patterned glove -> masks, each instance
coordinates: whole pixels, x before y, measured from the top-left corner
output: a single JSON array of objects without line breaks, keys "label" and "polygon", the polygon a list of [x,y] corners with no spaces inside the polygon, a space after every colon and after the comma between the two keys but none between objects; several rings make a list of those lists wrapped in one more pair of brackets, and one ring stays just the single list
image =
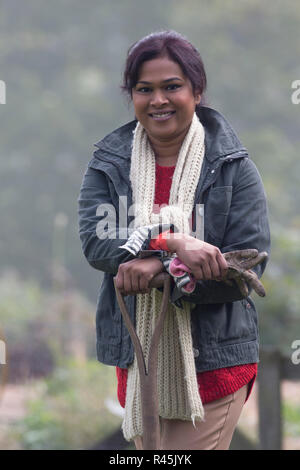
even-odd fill
[{"label": "patterned glove", "polygon": [[165,257],[161,260],[166,270],[172,277],[176,285],[180,291],[184,294],[188,294],[192,293],[195,289],[196,285],[196,281],[190,269],[177,257]]}]

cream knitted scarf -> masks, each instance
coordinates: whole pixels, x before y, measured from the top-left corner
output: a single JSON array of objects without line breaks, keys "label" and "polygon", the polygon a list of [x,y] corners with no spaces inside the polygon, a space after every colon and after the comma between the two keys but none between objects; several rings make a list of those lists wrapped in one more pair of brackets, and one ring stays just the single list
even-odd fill
[{"label": "cream knitted scarf", "polygon": [[[204,129],[195,113],[190,127],[181,147],[174,172],[168,205],[161,209],[160,213],[153,213],[153,208],[155,192],[155,156],[145,130],[139,122],[134,132],[131,160],[130,178],[133,192],[133,202],[135,206],[135,227],[159,223],[173,223],[179,232],[190,233],[189,219],[193,210],[195,192],[200,175],[204,153]],[[192,343],[190,312],[191,303],[183,301],[183,309],[169,303],[159,348],[158,377],[159,415],[169,419],[196,420],[203,420],[204,412],[198,388]],[[122,427],[125,439],[129,441],[143,434],[142,424],[140,386],[136,356],[133,363],[128,370],[127,389],[124,421]],[[148,360],[150,342],[156,318],[159,312],[163,293],[156,289],[152,289],[150,294],[137,294],[136,299],[136,329],[147,362]]]}]

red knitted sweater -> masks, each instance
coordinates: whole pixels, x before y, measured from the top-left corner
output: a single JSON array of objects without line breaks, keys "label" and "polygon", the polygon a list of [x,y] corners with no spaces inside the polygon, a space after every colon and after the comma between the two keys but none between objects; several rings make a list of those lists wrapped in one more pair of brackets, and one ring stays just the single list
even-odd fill
[{"label": "red knitted sweater", "polygon": [[[249,397],[257,375],[257,363],[246,364],[197,373],[197,379],[199,387],[199,391],[201,398],[203,404],[219,399],[236,391],[245,385],[249,383],[246,401]],[[168,204],[171,185],[175,166],[169,167],[164,167],[156,164],[155,204],[160,206],[162,204]],[[118,388],[117,393],[120,404],[123,408],[125,407],[127,376],[127,369],[122,369],[116,366],[116,371],[118,382]],[[162,249],[168,251],[167,243],[163,235],[150,242],[149,249]]]}]

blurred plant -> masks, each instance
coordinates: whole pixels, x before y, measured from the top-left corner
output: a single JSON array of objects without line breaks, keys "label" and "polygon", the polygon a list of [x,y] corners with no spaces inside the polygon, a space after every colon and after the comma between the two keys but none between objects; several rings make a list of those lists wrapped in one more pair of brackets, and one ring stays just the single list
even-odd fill
[{"label": "blurred plant", "polygon": [[105,401],[113,396],[116,390],[116,377],[112,368],[103,366],[95,359],[89,361],[89,357],[95,358],[95,337],[94,316],[95,306],[91,305],[79,291],[66,287],[47,292],[41,289],[37,282],[30,280],[23,280],[15,271],[6,271],[0,279],[0,321],[4,331],[8,352],[9,382],[24,383],[33,391],[34,398],[26,403],[26,417],[8,429],[5,443],[27,449],[65,449],[89,447],[120,426],[120,418],[113,415],[108,409]]},{"label": "blurred plant", "polygon": [[295,406],[295,404],[292,404],[286,401],[283,404],[283,408],[282,413],[283,411],[284,432],[286,436],[296,437],[300,438],[300,406]]},{"label": "blurred plant", "polygon": [[263,300],[255,296],[255,302],[258,306],[261,343],[276,346],[284,353],[291,355],[291,343],[296,339],[300,339],[300,292],[299,288],[300,278],[300,236],[299,231],[295,230],[282,229],[280,226],[274,226],[272,232],[272,249],[269,263],[267,266],[265,274],[262,279],[267,292],[267,296]]},{"label": "blurred plant", "polygon": [[43,291],[35,280],[22,280],[16,271],[5,271],[0,279],[0,326],[5,335],[7,350],[9,374],[8,381],[13,382],[19,382],[34,377],[44,376],[52,371],[57,361],[64,356],[69,356],[84,362],[88,356],[95,357],[95,342],[94,313],[95,307],[88,302],[81,293],[73,289],[68,289],[52,292]]},{"label": "blurred plant", "polygon": [[105,404],[106,399],[115,394],[116,386],[116,377],[113,369],[102,365],[97,360],[89,360],[84,364],[69,360],[63,360],[55,370],[51,377],[44,382],[38,393],[38,397],[28,403],[28,411],[24,419],[15,424],[13,433],[23,448],[35,450],[42,449],[83,449],[89,447],[106,436],[120,426],[121,422],[120,418],[110,413]]},{"label": "blurred plant", "polygon": [[8,270],[0,277],[0,318],[1,326],[6,332],[6,336],[12,336],[16,342],[22,341],[24,330],[28,324],[36,319],[41,313],[41,305],[43,294],[36,281],[32,280],[28,280],[22,282],[18,274],[17,270]]}]

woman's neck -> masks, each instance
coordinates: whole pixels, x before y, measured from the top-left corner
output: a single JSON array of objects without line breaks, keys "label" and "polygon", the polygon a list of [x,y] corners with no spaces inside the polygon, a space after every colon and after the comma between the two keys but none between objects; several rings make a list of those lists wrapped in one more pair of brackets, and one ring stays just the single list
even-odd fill
[{"label": "woman's neck", "polygon": [[177,161],[180,149],[183,141],[185,137],[186,133],[183,135],[181,135],[171,141],[159,141],[150,137],[149,138],[152,147],[154,152],[156,161],[159,165],[164,166],[175,166]]}]

